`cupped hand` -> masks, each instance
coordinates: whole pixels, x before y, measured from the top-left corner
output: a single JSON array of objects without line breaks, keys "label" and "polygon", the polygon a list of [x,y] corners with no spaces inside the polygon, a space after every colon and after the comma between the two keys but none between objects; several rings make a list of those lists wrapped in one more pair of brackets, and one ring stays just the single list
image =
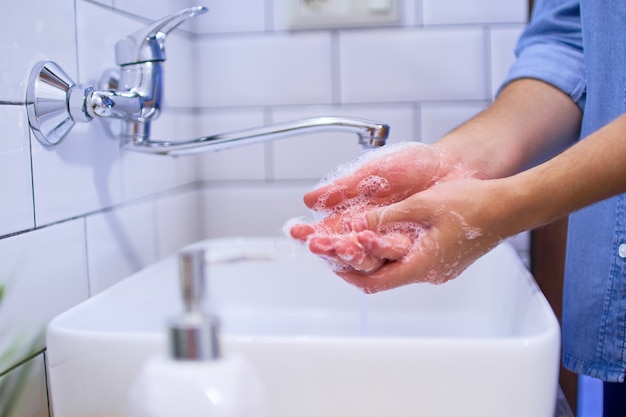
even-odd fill
[{"label": "cupped hand", "polygon": [[366,200],[371,206],[387,205],[404,199],[410,195],[428,188],[437,182],[479,175],[475,170],[463,165],[459,156],[436,146],[415,142],[406,142],[390,145],[373,151],[337,170],[337,177],[326,179],[323,185],[305,194],[304,199],[306,206],[316,211],[327,212],[353,205],[354,200]]},{"label": "cupped hand", "polygon": [[405,255],[410,245],[422,231],[415,225],[406,226],[400,231],[396,229],[380,230],[375,234],[366,232],[362,236],[363,228],[352,223],[365,212],[401,201],[438,183],[468,177],[486,177],[481,172],[469,169],[459,162],[460,158],[437,147],[415,142],[392,145],[370,153],[365,158],[354,163],[357,167],[304,195],[305,204],[314,211],[322,214],[325,218],[315,223],[298,222],[289,226],[289,236],[306,243],[312,252],[326,259],[339,270],[345,269],[371,273],[388,262],[396,260]]},{"label": "cupped hand", "polygon": [[382,262],[377,269],[366,273],[352,268],[344,268],[336,271],[337,275],[368,293],[372,293],[416,282],[442,283],[456,277],[472,263],[495,246],[504,238],[512,234],[499,218],[501,211],[498,205],[498,180],[463,179],[438,184],[424,191],[413,195],[400,202],[385,207],[373,208],[354,223],[361,223],[362,232],[355,232],[355,238],[365,249],[386,239],[384,231],[398,225],[412,224],[419,228],[420,234],[415,236],[403,255],[395,259]]},{"label": "cupped hand", "polygon": [[406,254],[413,241],[418,237],[421,227],[409,223],[400,229],[397,225],[386,229],[382,226],[378,232],[354,228],[350,231],[342,233],[336,233],[322,229],[320,225],[311,225],[302,223],[294,225],[291,229],[292,234],[300,233],[308,237],[308,247],[311,252],[327,260],[336,272],[345,271],[356,271],[367,273],[375,271],[387,262],[399,259]]}]

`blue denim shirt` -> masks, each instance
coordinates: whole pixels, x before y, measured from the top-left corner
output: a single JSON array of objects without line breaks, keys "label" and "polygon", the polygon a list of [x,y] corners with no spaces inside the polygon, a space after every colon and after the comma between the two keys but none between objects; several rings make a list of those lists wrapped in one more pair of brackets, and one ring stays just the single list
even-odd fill
[{"label": "blue denim shirt", "polygon": [[[505,84],[517,78],[536,78],[552,84],[570,96],[583,111],[581,138],[585,137],[622,114],[626,106],[626,2],[618,0],[538,0],[535,5],[530,23],[520,38],[516,52],[518,59],[511,69]],[[563,364],[573,371],[611,382],[624,382],[626,364],[626,195],[621,195],[593,205],[570,215],[565,275],[563,322]]]}]

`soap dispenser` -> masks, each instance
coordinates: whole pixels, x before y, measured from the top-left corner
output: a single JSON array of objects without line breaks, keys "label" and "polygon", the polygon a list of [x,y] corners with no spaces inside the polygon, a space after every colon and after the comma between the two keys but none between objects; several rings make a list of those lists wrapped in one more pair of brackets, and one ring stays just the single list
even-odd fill
[{"label": "soap dispenser", "polygon": [[232,353],[222,353],[219,338],[219,321],[217,316],[204,313],[202,306],[206,284],[205,275],[205,251],[196,249],[180,251],[179,261],[182,291],[185,308],[184,313],[170,322],[168,328],[169,354],[160,354],[148,359],[131,386],[128,405],[128,417],[266,417],[264,393],[259,379],[243,356]]}]

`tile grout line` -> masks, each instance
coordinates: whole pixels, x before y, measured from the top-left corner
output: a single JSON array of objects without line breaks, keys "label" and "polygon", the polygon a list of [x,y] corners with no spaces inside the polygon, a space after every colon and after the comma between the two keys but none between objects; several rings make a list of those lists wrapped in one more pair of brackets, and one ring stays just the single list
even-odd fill
[{"label": "tile grout line", "polygon": [[342,95],[341,86],[341,56],[340,33],[337,29],[330,32],[330,55],[331,69],[330,67],[331,75],[331,105],[340,105],[342,101],[341,99]]}]

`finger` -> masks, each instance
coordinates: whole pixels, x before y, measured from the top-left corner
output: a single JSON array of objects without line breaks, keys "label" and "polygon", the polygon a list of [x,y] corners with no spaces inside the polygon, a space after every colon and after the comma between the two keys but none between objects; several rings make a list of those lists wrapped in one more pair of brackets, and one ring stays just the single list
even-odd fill
[{"label": "finger", "polygon": [[308,224],[300,223],[296,223],[298,224],[293,225],[289,230],[291,237],[302,242],[306,241],[315,231],[314,227]]},{"label": "finger", "polygon": [[369,255],[361,245],[344,235],[335,235],[333,236],[315,236],[310,239],[308,243],[309,249],[312,253],[318,255],[337,267],[344,267],[362,272],[371,272],[377,269],[384,264],[384,260]]},{"label": "finger", "polygon": [[324,185],[309,192],[304,195],[304,204],[310,209],[321,211],[329,209],[341,203],[346,197],[346,187],[334,182],[330,184]]},{"label": "finger", "polygon": [[311,237],[308,241],[308,247],[310,251],[314,254],[325,257],[330,258],[336,257],[335,248],[335,242],[336,238],[330,236],[324,235],[316,235]]},{"label": "finger", "polygon": [[445,163],[451,157],[443,155],[440,149],[415,142],[402,144],[402,149],[388,147],[369,153],[367,158],[356,161],[356,165],[361,164],[358,168],[352,171],[348,170],[340,177],[310,192],[305,195],[305,203],[309,208],[328,209],[332,208],[346,200],[364,195],[363,185],[367,185],[367,179],[384,179],[387,184],[374,190],[366,186],[365,194],[369,197],[371,202],[377,204],[389,204],[392,200],[399,201],[417,192],[428,188],[433,185],[433,181],[441,180],[450,173],[452,162]]},{"label": "finger", "polygon": [[421,271],[417,270],[406,262],[400,261],[386,263],[377,270],[373,272],[365,274],[354,270],[337,270],[335,273],[347,282],[359,288],[366,293],[370,294],[379,292],[416,282],[429,281]]},{"label": "finger", "polygon": [[[379,165],[370,162],[357,170],[345,176],[336,179],[331,182],[313,190],[305,194],[304,199],[305,205],[310,208],[319,211],[331,209],[341,204],[347,200],[364,196],[373,200],[377,198],[383,198],[392,193],[393,189],[392,185],[394,182],[382,176]],[[392,173],[388,172],[384,175],[392,175]]]},{"label": "finger", "polygon": [[356,217],[351,220],[351,225],[360,227],[361,230],[372,230],[382,234],[386,231],[393,230],[394,225],[398,225],[402,228],[413,229],[412,233],[419,233],[420,229],[428,228],[441,208],[437,210],[433,209],[428,202],[428,197],[424,197],[429,191],[425,191],[422,193],[413,195],[402,201],[383,207],[375,208],[363,213],[360,217]]},{"label": "finger", "polygon": [[347,270],[353,269],[352,267],[342,260],[342,259],[337,253],[335,249],[339,239],[335,236],[315,236],[308,240],[309,251],[328,262],[331,267],[334,271]]},{"label": "finger", "polygon": [[441,284],[457,276],[470,264],[466,262],[456,262],[452,263],[443,259],[444,251],[439,243],[439,238],[432,228],[415,243],[411,246],[407,254],[396,261],[388,262],[381,266],[378,270],[365,274],[352,270],[339,270],[334,272],[348,282],[368,293],[374,293],[413,283],[424,282],[435,284]]},{"label": "finger", "polygon": [[357,234],[357,238],[359,242],[367,251],[373,257],[390,261],[398,260],[407,253],[413,242],[413,237],[402,233],[393,233],[382,235],[376,233],[370,230],[366,230]]},{"label": "finger", "polygon": [[337,257],[354,270],[367,273],[375,271],[385,263],[384,259],[370,255],[362,245],[356,240],[345,237],[345,238],[336,241],[334,247]]}]

